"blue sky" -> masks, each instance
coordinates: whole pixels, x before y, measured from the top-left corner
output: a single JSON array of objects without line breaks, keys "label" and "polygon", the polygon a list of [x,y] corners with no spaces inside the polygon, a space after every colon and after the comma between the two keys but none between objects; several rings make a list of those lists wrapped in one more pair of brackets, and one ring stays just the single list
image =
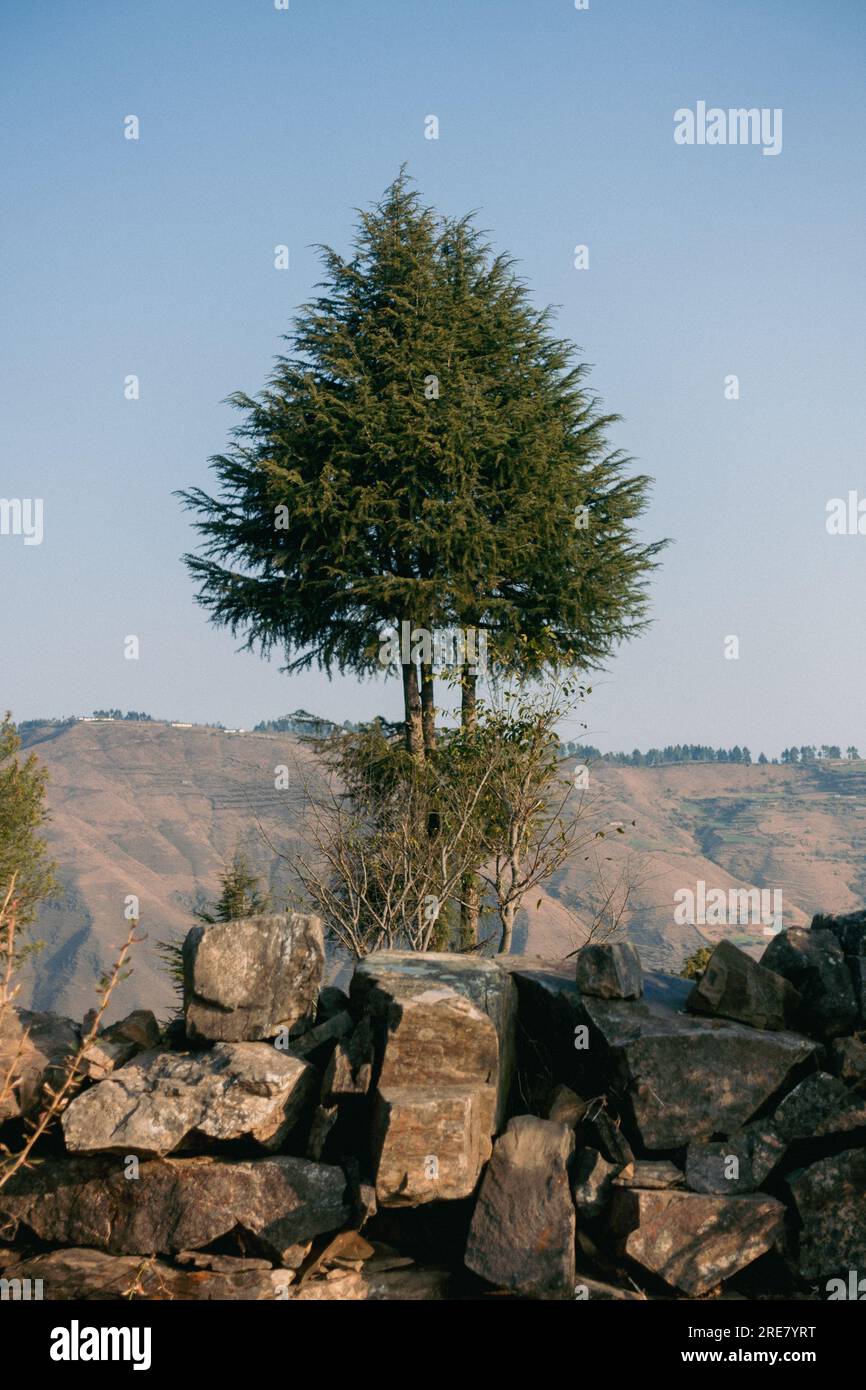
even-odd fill
[{"label": "blue sky", "polygon": [[[297,306],[319,278],[314,243],[349,249],[356,207],[375,201],[405,160],[426,200],[454,215],[476,207],[496,246],[513,253],[539,301],[559,304],[559,329],[580,344],[604,404],[624,417],[613,439],[657,480],[644,533],[674,539],[653,589],[654,628],[614,658],[583,715],[602,749],[699,740],[776,752],[787,742],[865,742],[863,616],[866,535],[828,536],[826,502],[857,488],[864,498],[864,189],[862,114],[866,6],[855,0],[825,6],[800,0],[592,0],[586,12],[567,0],[298,0],[279,12],[271,0],[80,0],[74,5],[0,2],[0,115],[4,137],[1,497],[45,499],[42,545],[0,534],[3,651],[0,699],[19,719],[109,705],[243,727],[301,705],[339,719],[400,711],[398,683],[287,677],[207,624],[180,559],[193,537],[172,491],[208,481],[207,457],[223,448],[234,414],[221,402],[234,389],[259,390]],[[673,111],[697,104],[783,109],[783,151],[775,158],[752,146],[677,146]],[[273,247],[290,246],[290,270],[274,270]],[[140,637],[140,660],[124,660],[125,635]],[[589,246],[589,270],[573,268],[574,245]],[[126,115],[139,116],[140,140],[123,139]],[[124,400],[124,378],[139,376],[140,400]],[[724,378],[739,376],[740,399],[725,400]],[[439,116],[440,139],[423,138],[427,115]],[[739,636],[739,660],[724,659],[725,637]]]}]

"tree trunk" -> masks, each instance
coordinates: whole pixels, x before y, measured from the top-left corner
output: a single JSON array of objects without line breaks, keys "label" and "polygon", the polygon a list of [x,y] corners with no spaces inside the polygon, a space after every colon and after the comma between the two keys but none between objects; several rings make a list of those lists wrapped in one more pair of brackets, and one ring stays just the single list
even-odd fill
[{"label": "tree trunk", "polygon": [[[461,948],[465,950],[478,943],[478,932],[480,911],[481,885],[479,876],[472,871],[463,876],[461,887],[461,917],[460,934]],[[464,731],[471,732],[477,727],[477,676],[471,674],[466,664],[461,672],[461,723]]]},{"label": "tree trunk", "polygon": [[421,703],[424,747],[427,754],[435,750],[436,744],[434,688],[433,664],[421,662]]},{"label": "tree trunk", "polygon": [[461,724],[464,731],[471,732],[477,727],[477,676],[470,673],[468,666],[464,666],[461,675]]},{"label": "tree trunk", "polygon": [[421,702],[417,668],[413,660],[402,664],[402,673],[404,697],[406,742],[407,750],[416,761],[424,762],[424,745]]},{"label": "tree trunk", "polygon": [[508,902],[503,909],[501,915],[502,928],[499,947],[499,954],[506,954],[510,953],[513,937],[514,924],[516,913],[516,904]]}]

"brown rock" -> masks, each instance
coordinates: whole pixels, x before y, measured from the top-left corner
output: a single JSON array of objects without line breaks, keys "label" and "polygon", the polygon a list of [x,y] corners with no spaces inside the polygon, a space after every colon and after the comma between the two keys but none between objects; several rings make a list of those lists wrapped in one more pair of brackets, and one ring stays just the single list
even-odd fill
[{"label": "brown rock", "polygon": [[207,1158],[143,1161],[135,1171],[129,1164],[107,1158],[66,1158],[45,1160],[18,1172],[0,1191],[0,1217],[21,1224],[47,1243],[93,1246],[114,1253],[147,1255],[197,1249],[237,1230],[254,1240],[262,1253],[280,1261],[294,1259],[294,1247],[322,1233],[339,1228],[349,1217],[342,1169],[287,1156],[276,1156],[243,1162]]},{"label": "brown rock", "polygon": [[570,1192],[568,1166],[574,1145],[574,1133],[565,1126],[526,1115],[511,1119],[505,1132],[495,1143],[493,1156],[485,1173],[469,1232],[465,1261],[467,1267],[496,1286],[539,1297],[573,1297],[575,1278],[575,1214]]},{"label": "brown rock", "polygon": [[376,1271],[366,1264],[361,1271],[331,1269],[326,1276],[313,1279],[292,1290],[289,1296],[293,1301],[439,1301],[446,1299],[450,1276],[449,1272],[443,1269],[412,1266]]},{"label": "brown rock", "polygon": [[622,1251],[644,1268],[693,1298],[704,1294],[769,1250],[784,1229],[785,1206],[774,1198],[762,1196],[731,1197],[707,1196],[681,1191],[642,1191],[614,1188],[611,1233],[622,1241]]},{"label": "brown rock", "polygon": [[672,1150],[693,1141],[738,1130],[815,1055],[815,1044],[793,1033],[759,1031],[734,1022],[685,1014],[647,994],[637,1002],[607,1001],[582,997],[581,1008],[590,1030],[590,1053],[604,1071],[609,1089],[624,1101],[630,1120],[648,1151]]},{"label": "brown rock", "polygon": [[475,1189],[482,1167],[491,1153],[491,1135],[494,1123],[495,1091],[490,1086],[452,1086],[392,1087],[378,1090],[374,1109],[372,1143],[377,1202],[381,1207],[416,1206],[426,1202],[467,1197]]},{"label": "brown rock", "polygon": [[94,1081],[101,1081],[132,1058],[138,1050],[134,1042],[120,1038],[114,1040],[102,1035],[88,1045],[80,1061],[79,1070],[84,1077]]},{"label": "brown rock", "polygon": [[769,1122],[754,1122],[724,1141],[718,1142],[693,1141],[687,1148],[686,1179],[688,1187],[694,1192],[727,1196],[753,1192],[760,1187],[784,1155],[787,1145]]},{"label": "brown rock", "polygon": [[[384,1072],[380,1082],[384,1086],[471,1084],[484,1081],[497,1089],[496,1123],[503,1123],[514,1064],[516,1016],[516,994],[510,975],[494,961],[448,953],[381,951],[367,956],[356,968],[351,985],[351,998],[356,1015],[366,1011],[373,1023],[377,1060],[381,1060]],[[460,996],[493,1025],[495,1049],[488,1030],[469,1009],[462,1016],[446,993],[437,1005],[435,995],[444,991]]]},{"label": "brown rock", "polygon": [[371,1083],[373,1060],[373,1042],[370,1018],[365,1016],[348,1038],[340,1038],[325,1070],[322,1086],[322,1103],[327,1106],[348,1098],[354,1098],[367,1094]]},{"label": "brown rock", "polygon": [[556,1089],[551,1100],[548,1110],[547,1118],[554,1122],[564,1124],[573,1129],[585,1118],[589,1103],[583,1099],[567,1086],[559,1085]]},{"label": "brown rock", "polygon": [[675,1165],[667,1160],[653,1161],[644,1161],[636,1160],[625,1170],[619,1173],[614,1179],[614,1185],[653,1190],[664,1190],[674,1187],[682,1186],[684,1182],[684,1173]]},{"label": "brown rock", "polygon": [[43,1280],[43,1298],[53,1300],[150,1300],[207,1301],[261,1300],[286,1298],[294,1274],[284,1269],[185,1270],[152,1257],[110,1255],[95,1249],[71,1248],[34,1256],[8,1269],[7,1278]]},{"label": "brown rock", "polygon": [[605,999],[638,999],[643,992],[643,978],[640,957],[635,947],[629,943],[587,944],[579,950],[576,959],[576,984],[581,993]]},{"label": "brown rock", "polygon": [[841,1079],[822,1072],[809,1075],[784,1097],[772,1116],[772,1126],[786,1144],[801,1139],[839,1134],[866,1127],[866,1099],[851,1092]]},{"label": "brown rock", "polygon": [[31,1115],[39,1111],[46,1099],[45,1087],[58,1087],[65,1077],[67,1065],[78,1049],[81,1040],[80,1029],[73,1020],[45,1012],[37,1012],[9,1007],[0,1014],[0,1076],[4,1077],[12,1070],[14,1083],[11,1094],[0,1100],[0,1122],[21,1115]]},{"label": "brown rock", "polygon": [[801,1275],[807,1280],[845,1275],[850,1271],[865,1271],[866,1265],[866,1149],[852,1149],[823,1159],[791,1175],[787,1179],[802,1225],[799,1235],[799,1266]]},{"label": "brown rock", "polygon": [[616,1165],[608,1163],[597,1150],[587,1148],[582,1150],[577,1157],[574,1174],[573,1198],[577,1215],[585,1220],[592,1220],[603,1214],[609,1204],[612,1181],[620,1170]]},{"label": "brown rock", "polygon": [[802,1002],[798,993],[788,980],[761,965],[730,942],[722,941],[714,949],[705,971],[689,996],[687,1007],[693,1012],[731,1019],[761,1029],[781,1030],[794,1028]]},{"label": "brown rock", "polygon": [[847,1083],[852,1084],[866,1080],[866,1043],[862,1035],[844,1038],[834,1039],[830,1045],[830,1052],[833,1072]]},{"label": "brown rock", "polygon": [[295,1056],[305,1058],[326,1044],[346,1037],[353,1032],[354,1023],[350,1014],[345,1011],[338,1014],[333,1015],[291,1042],[290,1049]]},{"label": "brown rock", "polygon": [[160,1040],[160,1029],[154,1014],[150,1010],[140,1009],[132,1012],[124,1018],[104,1029],[100,1035],[113,1041],[122,1040],[132,1043],[140,1050],[148,1050],[158,1047]]}]

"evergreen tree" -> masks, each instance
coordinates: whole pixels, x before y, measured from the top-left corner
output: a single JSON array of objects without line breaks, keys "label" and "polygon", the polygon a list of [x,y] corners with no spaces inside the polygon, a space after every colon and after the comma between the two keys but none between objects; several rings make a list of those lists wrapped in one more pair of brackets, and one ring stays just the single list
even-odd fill
[{"label": "evergreen tree", "polygon": [[[197,487],[181,493],[204,543],[204,554],[184,557],[213,622],[244,634],[246,646],[285,653],[288,669],[381,671],[381,630],[479,629],[489,636],[488,652],[505,669],[531,675],[549,666],[599,667],[618,642],[640,630],[645,621],[646,584],[661,543],[639,545],[632,526],[645,508],[650,480],[627,472],[628,460],[605,443],[605,432],[615,417],[602,415],[571,345],[553,336],[549,310],[536,310],[507,257],[494,255],[470,219],[448,219],[423,206],[402,171],[374,211],[361,213],[354,253],[348,260],[323,247],[324,279],[319,296],[301,310],[268,386],[257,399],[239,393],[231,399],[244,416],[228,452],[211,461],[221,489],[215,498]],[[418,759],[435,738],[431,653],[420,645],[402,667],[407,745]],[[474,723],[476,677],[466,662],[461,669],[464,726]]]},{"label": "evergreen tree", "polygon": [[199,920],[209,923],[231,921],[267,912],[270,907],[269,897],[261,891],[259,879],[252,872],[246,857],[241,851],[237,851],[232,862],[220,875],[221,891],[220,896],[212,910],[202,910],[195,913]]},{"label": "evergreen tree", "polygon": [[40,903],[56,889],[53,863],[49,859],[43,832],[49,818],[46,802],[47,773],[33,752],[21,759],[21,741],[8,711],[0,724],[0,907],[8,901],[18,930],[34,921]]}]

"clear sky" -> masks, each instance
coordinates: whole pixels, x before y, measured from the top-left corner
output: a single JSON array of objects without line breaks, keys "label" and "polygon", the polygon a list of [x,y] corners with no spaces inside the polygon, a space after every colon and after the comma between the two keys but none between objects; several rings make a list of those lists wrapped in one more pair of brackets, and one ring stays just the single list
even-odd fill
[{"label": "clear sky", "polygon": [[[559,329],[580,344],[606,407],[624,416],[613,440],[657,480],[644,533],[674,538],[653,589],[654,628],[616,656],[584,715],[603,750],[696,741],[777,751],[788,742],[866,742],[865,535],[828,535],[826,503],[855,489],[866,499],[863,250],[866,227],[863,120],[866,7],[861,0],[591,0],[587,11],[563,0],[294,0],[282,11],[270,0],[75,0],[0,0],[0,105],[4,167],[1,498],[44,499],[43,543],[0,534],[1,699],[18,719],[112,706],[244,727],[302,705],[339,720],[400,711],[398,684],[284,675],[209,625],[179,558],[194,538],[172,490],[208,482],[207,457],[223,448],[235,414],[221,402],[234,389],[259,390],[296,307],[318,279],[314,242],[349,250],[356,207],[374,202],[405,160],[425,199],[451,215],[477,208],[496,246],[513,253],[539,301],[560,305]],[[782,109],[782,152],[768,157],[758,145],[676,145],[674,111],[706,106]],[[289,245],[290,269],[274,269],[275,245]],[[574,269],[575,245],[589,246],[589,270]],[[139,637],[140,659],[124,659],[125,636]],[[139,117],[140,139],[123,138],[126,116]],[[124,399],[124,380],[138,375],[140,399]],[[739,400],[724,398],[727,375],[739,376]],[[425,139],[426,116],[439,117],[439,140]],[[728,636],[739,637],[739,660],[725,659]]]}]

